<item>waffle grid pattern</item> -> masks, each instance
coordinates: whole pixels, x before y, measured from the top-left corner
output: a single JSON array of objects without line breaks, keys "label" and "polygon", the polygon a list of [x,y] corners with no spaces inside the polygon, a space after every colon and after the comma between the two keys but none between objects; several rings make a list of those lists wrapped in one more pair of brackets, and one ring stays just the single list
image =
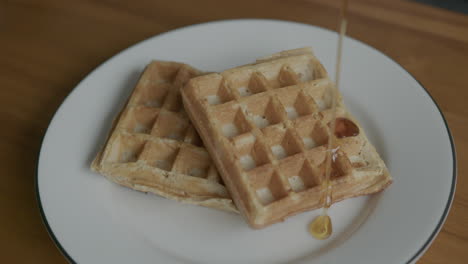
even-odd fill
[{"label": "waffle grid pattern", "polygon": [[[212,120],[216,120],[218,132],[223,135],[223,139],[229,141],[227,145],[232,148],[232,152],[237,154],[237,159],[242,170],[246,175],[250,187],[254,189],[256,194],[253,198],[265,206],[285,197],[290,193],[303,191],[318,186],[322,180],[321,172],[323,163],[318,164],[310,159],[325,150],[328,139],[328,133],[322,112],[328,109],[328,103],[323,98],[330,84],[327,79],[323,79],[309,83],[303,83],[300,77],[285,64],[279,74],[278,87],[273,86],[260,72],[255,72],[248,82],[249,86],[231,87],[221,80],[220,90],[224,96],[224,100],[215,100],[213,104],[213,95],[208,95],[204,98],[210,105],[208,112]],[[332,172],[332,181],[345,176],[352,167],[348,159],[339,151]],[[309,95],[309,91],[315,92],[316,96],[322,97],[318,103]],[[291,89],[281,89],[299,84],[304,84]],[[296,168],[291,172],[290,167]]]},{"label": "waffle grid pattern", "polygon": [[[99,171],[109,175],[113,178],[126,177],[131,185],[145,185],[152,187],[157,184],[162,191],[157,193],[165,196],[165,192],[170,193],[165,197],[181,199],[185,197],[212,198],[224,198],[228,204],[230,199],[213,163],[196,131],[188,119],[182,105],[180,89],[189,79],[200,74],[200,72],[184,64],[169,62],[154,62],[147,66],[118,121],[107,143],[100,161]],[[191,189],[182,182],[186,181],[199,184],[203,188]],[[147,173],[133,174],[129,176],[132,169],[137,168]],[[170,181],[177,176],[178,185]]]}]

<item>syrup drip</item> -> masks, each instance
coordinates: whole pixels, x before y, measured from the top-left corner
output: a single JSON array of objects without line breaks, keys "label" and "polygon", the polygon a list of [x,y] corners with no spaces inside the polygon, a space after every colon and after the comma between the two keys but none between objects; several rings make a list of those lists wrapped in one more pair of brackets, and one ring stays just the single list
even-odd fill
[{"label": "syrup drip", "polygon": [[[315,218],[309,225],[309,233],[316,238],[321,240],[326,239],[332,234],[332,222],[327,213],[328,208],[331,206],[332,200],[332,186],[330,182],[331,169],[332,158],[333,160],[334,138],[331,134],[336,131],[336,104],[337,90],[339,89],[339,85],[341,69],[342,45],[344,36],[346,32],[347,23],[346,14],[347,16],[348,0],[342,0],[340,16],[340,32],[338,41],[337,54],[335,77],[335,86],[332,90],[331,110],[332,116],[331,123],[329,129],[328,145],[326,155],[325,173],[322,185],[322,190],[324,190],[323,209],[323,214]],[[338,128],[341,129],[342,121],[339,121]]]}]

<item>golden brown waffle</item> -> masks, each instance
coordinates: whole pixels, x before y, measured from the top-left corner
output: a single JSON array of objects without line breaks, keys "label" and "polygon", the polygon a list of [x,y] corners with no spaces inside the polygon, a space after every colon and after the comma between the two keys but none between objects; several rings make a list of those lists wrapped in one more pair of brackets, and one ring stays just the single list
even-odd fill
[{"label": "golden brown waffle", "polygon": [[182,63],[154,61],[146,67],[126,105],[118,118],[102,152],[98,154],[92,164],[92,169],[104,175],[112,181],[139,191],[150,192],[179,201],[232,211],[237,211],[210,158],[195,130],[189,121],[183,109],[179,90],[189,79],[200,74],[198,70]]},{"label": "golden brown waffle", "polygon": [[[222,72],[202,76],[191,79],[182,91],[185,108],[201,136],[233,198],[240,212],[252,227],[261,228],[303,211],[321,207],[324,189],[321,185],[323,178],[328,136],[328,127],[331,117],[331,92],[334,86],[327,76],[325,69],[313,55],[310,49],[305,48],[283,52],[258,60],[255,64],[243,66]],[[390,184],[392,180],[385,165],[357,122],[346,110],[339,94],[337,110],[337,119],[346,121],[337,124],[337,130],[343,130],[348,125],[354,123],[359,131],[359,135],[337,138],[331,177],[333,192],[332,203],[348,198],[380,191]]]}]

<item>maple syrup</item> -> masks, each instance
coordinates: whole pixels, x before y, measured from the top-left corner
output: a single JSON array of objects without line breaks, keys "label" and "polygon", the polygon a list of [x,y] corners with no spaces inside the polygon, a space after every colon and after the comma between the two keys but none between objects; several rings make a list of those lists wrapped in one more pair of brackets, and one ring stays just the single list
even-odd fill
[{"label": "maple syrup", "polygon": [[[346,31],[347,23],[346,14],[347,16],[348,0],[342,0],[340,16],[340,23],[338,43],[335,77],[335,83],[336,89],[332,89],[331,111],[332,115],[329,131],[328,143],[325,162],[325,172],[322,187],[324,191],[323,208],[323,214],[316,217],[309,225],[309,233],[316,238],[322,240],[327,239],[332,233],[332,222],[330,217],[327,213],[328,209],[331,205],[332,201],[332,186],[330,182],[330,178],[332,167],[332,161],[334,158],[334,138],[331,133],[336,133],[336,125],[338,125],[339,132],[344,135],[352,134],[357,131],[355,129],[356,127],[359,134],[359,130],[356,125],[349,120],[346,122],[340,119],[336,122],[336,92],[339,88],[339,84],[341,68],[342,46],[344,36]],[[355,127],[352,126],[349,122],[351,122]]]},{"label": "maple syrup", "polygon": [[326,214],[318,216],[314,221],[311,222],[309,226],[309,233],[317,239],[322,240],[326,239],[330,236],[332,232],[332,229],[331,218]]},{"label": "maple syrup", "polygon": [[335,122],[335,136],[338,138],[357,136],[359,133],[359,128],[355,123],[350,120],[346,118],[336,118]]}]

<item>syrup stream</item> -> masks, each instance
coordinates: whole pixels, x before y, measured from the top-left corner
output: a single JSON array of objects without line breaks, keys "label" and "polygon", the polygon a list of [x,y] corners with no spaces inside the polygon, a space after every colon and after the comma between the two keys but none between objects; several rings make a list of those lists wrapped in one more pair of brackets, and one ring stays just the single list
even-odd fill
[{"label": "syrup stream", "polygon": [[309,231],[316,239],[326,239],[332,234],[332,224],[331,219],[328,215],[328,209],[331,205],[332,201],[332,186],[330,182],[331,169],[331,165],[333,157],[334,141],[334,135],[336,124],[336,113],[337,93],[340,83],[341,65],[343,40],[346,33],[347,23],[347,18],[348,0],[342,0],[342,3],[340,11],[340,24],[337,51],[335,78],[335,85],[332,90],[331,103],[331,111],[332,117],[329,129],[328,145],[326,155],[325,173],[323,181],[323,187],[325,190],[322,207],[323,209],[322,215],[320,215],[313,220],[309,226]]}]

